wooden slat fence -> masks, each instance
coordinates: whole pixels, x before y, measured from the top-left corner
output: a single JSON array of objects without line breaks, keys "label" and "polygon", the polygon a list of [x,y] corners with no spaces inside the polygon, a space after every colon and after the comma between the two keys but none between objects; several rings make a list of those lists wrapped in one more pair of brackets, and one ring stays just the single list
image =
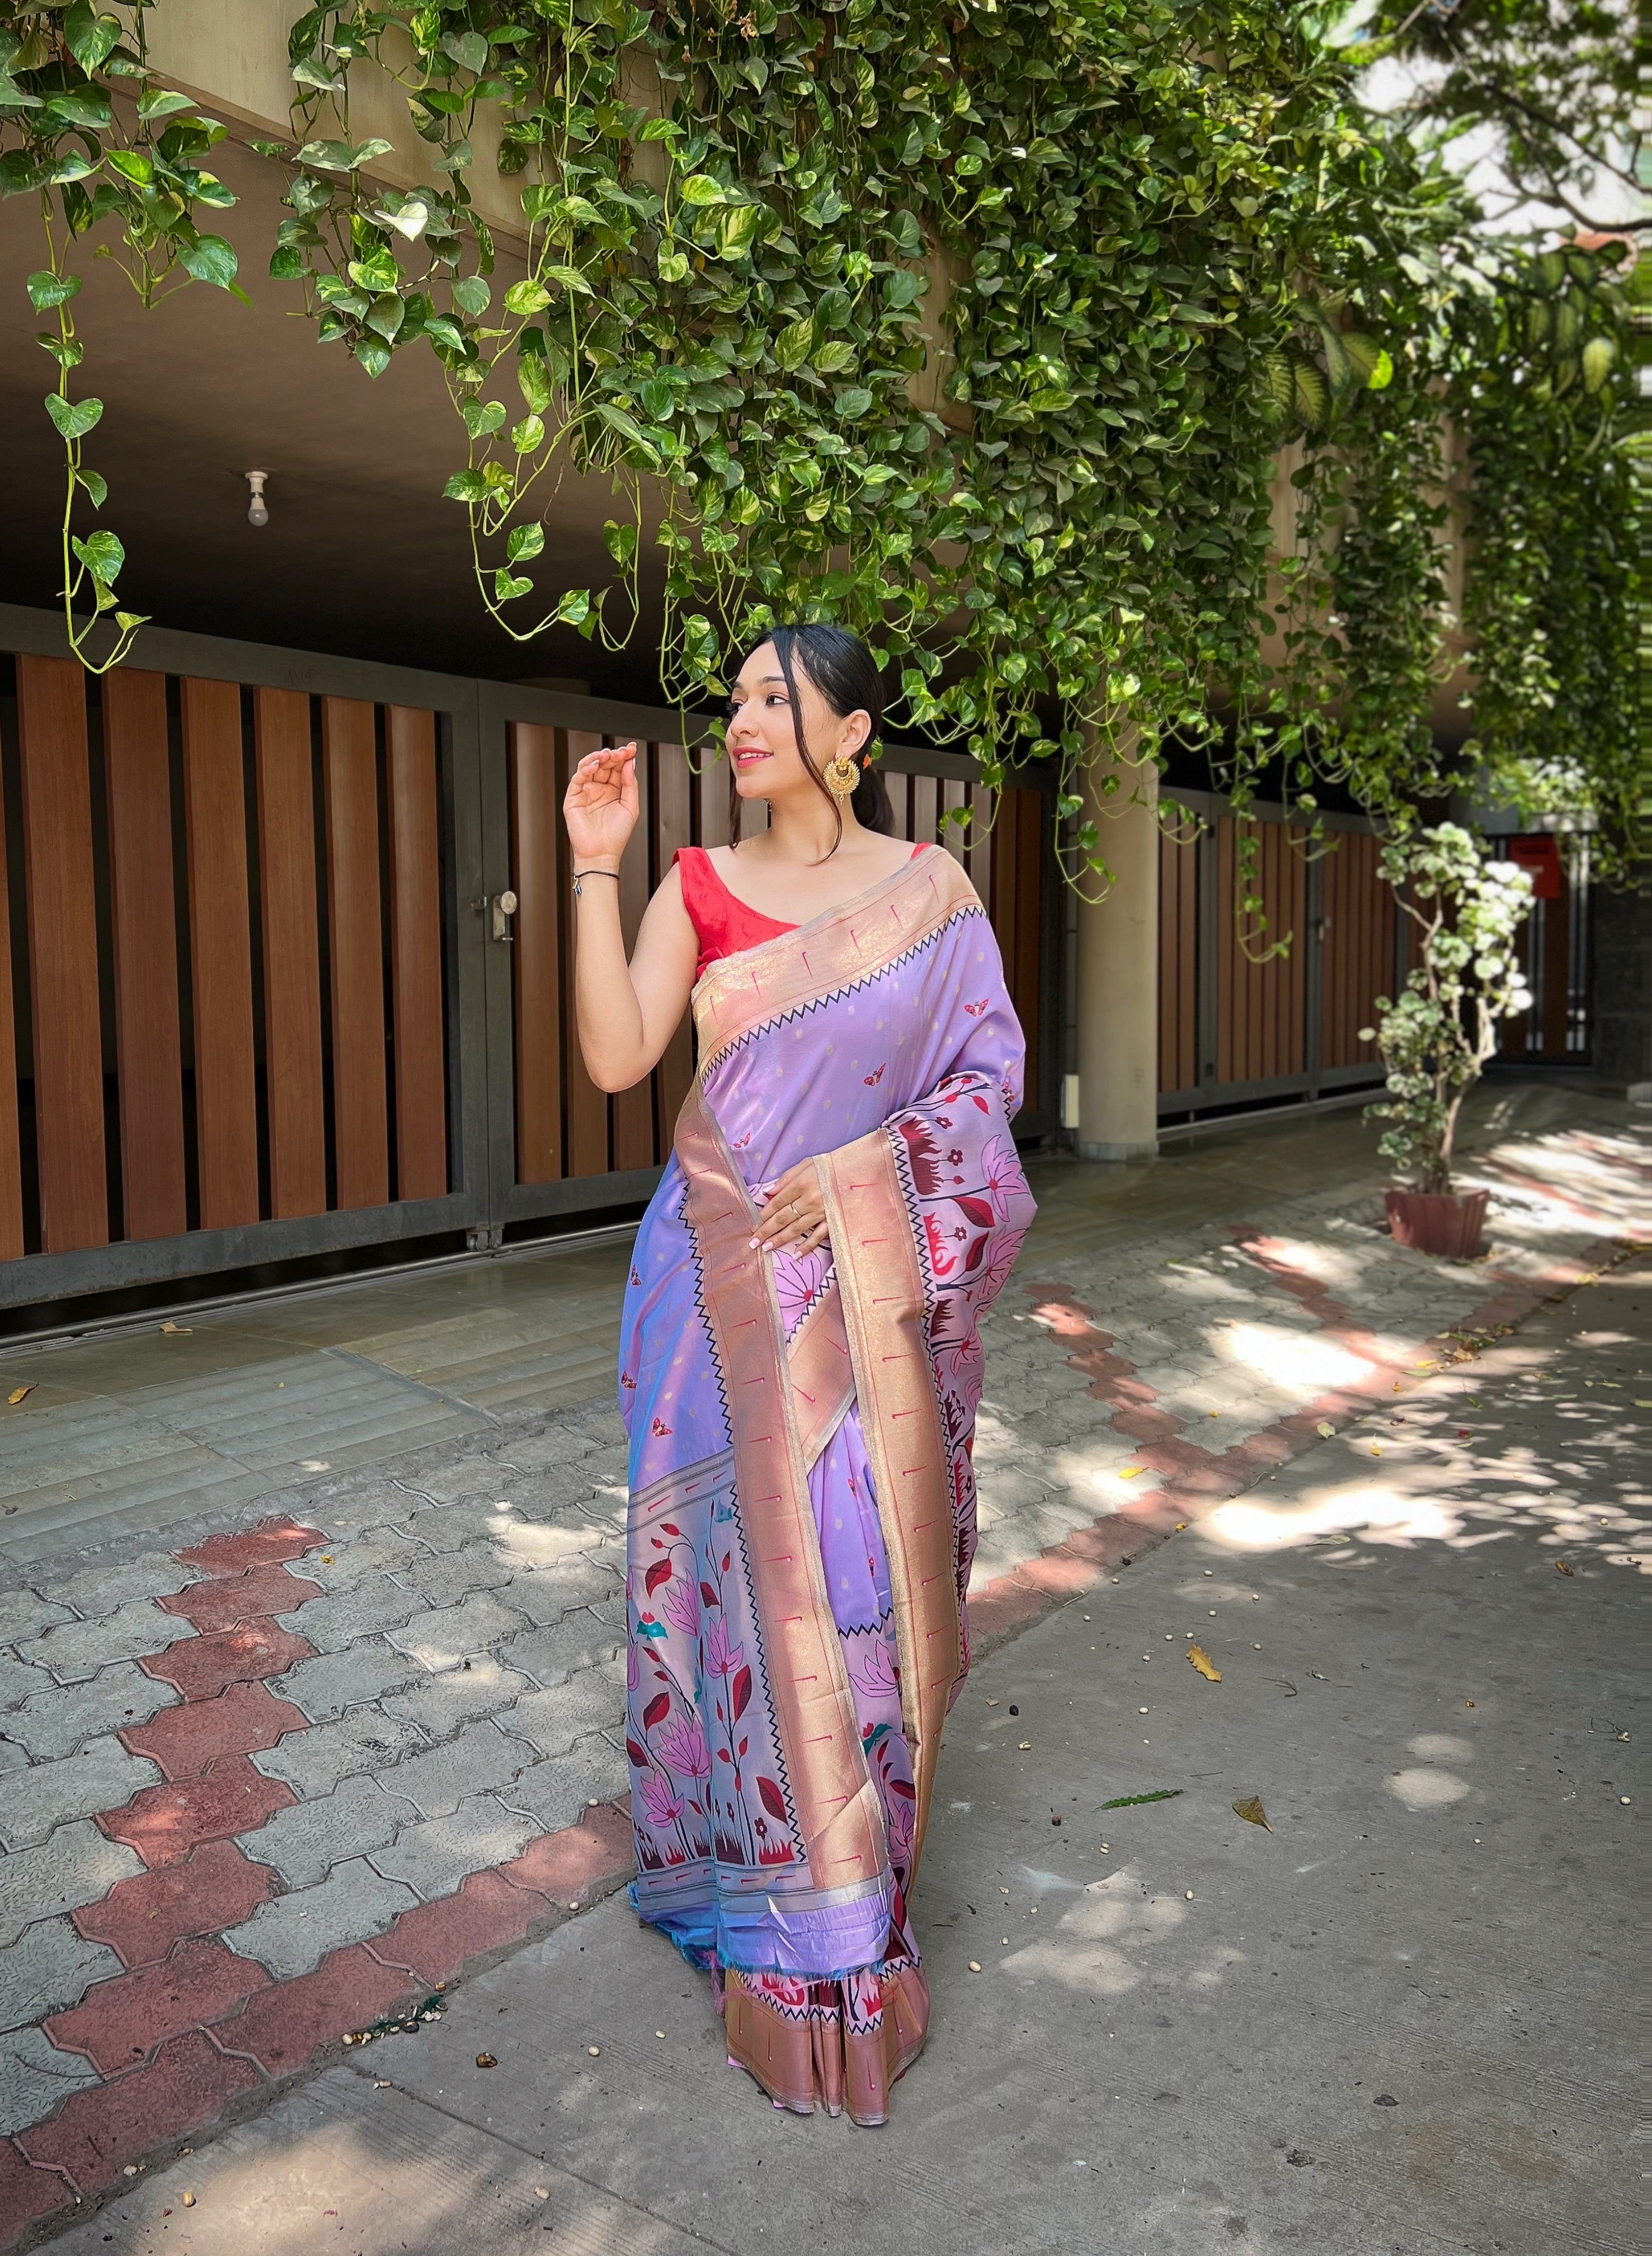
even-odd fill
[{"label": "wooden slat fence", "polygon": [[[94,685],[71,660],[26,653],[15,659],[17,736],[0,758],[0,777],[13,774],[23,835],[0,859],[0,1058],[17,1057],[18,1073],[0,1072],[0,1256],[50,1255],[446,1194],[449,1178],[441,942],[444,888],[432,714],[219,680],[125,670]],[[27,1006],[12,1022],[14,981]]]},{"label": "wooden slat fence", "polygon": [[[1275,809],[1261,809],[1241,824],[1214,795],[1177,791],[1176,797],[1198,823],[1176,814],[1161,835],[1159,865],[1159,1109],[1162,1118],[1290,1098],[1309,1098],[1381,1078],[1374,1045],[1359,1042],[1359,1031],[1371,1023],[1377,995],[1395,991],[1397,911],[1376,866],[1380,842],[1369,826],[1353,818],[1329,818],[1330,851],[1311,850],[1307,833]],[[1248,837],[1255,846],[1249,890],[1262,896],[1261,915],[1242,916],[1241,845]],[[1266,951],[1289,934],[1290,945],[1282,955]]]},{"label": "wooden slat fence", "polygon": [[[658,709],[149,630],[144,666],[92,680],[66,656],[57,620],[0,606],[0,1309],[406,1243],[493,1244],[566,1216],[636,1209],[663,1165],[695,1062],[686,1021],[645,1086],[608,1096],[583,1072],[572,1012],[569,860],[559,812],[571,763],[603,741],[642,740],[643,851],[628,856],[619,905],[629,939],[678,847],[729,840],[727,766],[686,758]],[[1042,788],[1009,788],[995,811],[960,761],[892,747],[884,764],[899,833],[959,854],[988,905],[1030,1043],[1024,1135],[1054,1126],[1060,1061],[1059,894]],[[975,824],[962,838],[942,818],[967,807]],[[756,802],[741,814],[743,835],[767,818]]]}]

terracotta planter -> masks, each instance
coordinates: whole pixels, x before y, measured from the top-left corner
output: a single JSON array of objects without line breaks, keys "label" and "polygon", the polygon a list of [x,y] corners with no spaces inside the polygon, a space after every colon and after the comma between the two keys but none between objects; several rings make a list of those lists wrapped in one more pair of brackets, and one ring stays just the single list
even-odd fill
[{"label": "terracotta planter", "polygon": [[1485,1189],[1462,1194],[1431,1194],[1391,1188],[1385,1195],[1390,1234],[1397,1243],[1433,1256],[1459,1259],[1473,1258],[1481,1251],[1489,1194]]}]

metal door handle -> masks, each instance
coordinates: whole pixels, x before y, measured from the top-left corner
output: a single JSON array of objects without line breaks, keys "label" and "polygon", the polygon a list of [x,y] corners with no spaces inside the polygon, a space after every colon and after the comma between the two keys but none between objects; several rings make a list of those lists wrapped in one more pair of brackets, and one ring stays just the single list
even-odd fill
[{"label": "metal door handle", "polygon": [[510,943],[513,937],[510,928],[510,921],[518,909],[518,899],[514,891],[507,889],[491,900],[491,936],[494,941]]}]

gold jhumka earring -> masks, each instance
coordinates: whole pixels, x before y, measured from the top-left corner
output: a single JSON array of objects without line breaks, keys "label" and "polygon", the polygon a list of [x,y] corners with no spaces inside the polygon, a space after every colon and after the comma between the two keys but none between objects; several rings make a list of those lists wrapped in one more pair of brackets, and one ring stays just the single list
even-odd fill
[{"label": "gold jhumka earring", "polygon": [[860,768],[853,755],[840,755],[827,765],[824,772],[824,780],[835,799],[842,800],[851,797],[860,780]]}]

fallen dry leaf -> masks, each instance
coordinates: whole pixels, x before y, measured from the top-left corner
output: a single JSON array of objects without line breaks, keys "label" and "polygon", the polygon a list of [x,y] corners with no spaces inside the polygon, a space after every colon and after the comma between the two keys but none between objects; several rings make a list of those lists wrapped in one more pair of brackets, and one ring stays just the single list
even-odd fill
[{"label": "fallen dry leaf", "polygon": [[479,2053],[475,2057],[475,2065],[480,2069],[492,2069],[497,2065],[496,2058],[489,2053]]},{"label": "fallen dry leaf", "polygon": [[1138,1465],[1121,1470],[1117,1477],[1121,1479],[1128,1480],[1139,1477],[1147,1468]]},{"label": "fallen dry leaf", "polygon": [[1200,1675],[1213,1683],[1221,1681],[1220,1674],[1201,1646],[1195,1643],[1188,1646],[1186,1657]]},{"label": "fallen dry leaf", "polygon": [[1564,1560],[1557,1560],[1555,1563],[1556,1570],[1564,1576],[1570,1577],[1573,1576],[1574,1570],[1571,1565]]},{"label": "fallen dry leaf", "polygon": [[34,1383],[28,1383],[13,1389],[8,1396],[8,1402],[12,1406],[19,1406],[34,1390]]},{"label": "fallen dry leaf", "polygon": [[1334,1437],[1335,1427],[1328,1421],[1322,1421],[1318,1423],[1317,1431],[1322,1438]]},{"label": "fallen dry leaf", "polygon": [[1254,1795],[1234,1802],[1232,1806],[1234,1813],[1248,1822],[1271,1831],[1271,1828],[1260,1797]]},{"label": "fallen dry leaf", "polygon": [[190,1336],[192,1328],[182,1326],[168,1319],[158,1328],[163,1335],[176,1336]]}]

